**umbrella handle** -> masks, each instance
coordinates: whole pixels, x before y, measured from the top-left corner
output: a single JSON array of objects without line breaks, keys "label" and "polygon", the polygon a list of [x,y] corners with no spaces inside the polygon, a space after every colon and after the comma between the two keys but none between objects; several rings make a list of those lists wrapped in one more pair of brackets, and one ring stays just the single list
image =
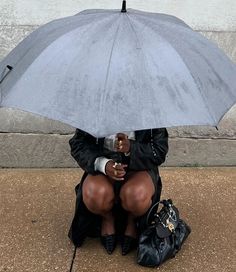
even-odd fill
[{"label": "umbrella handle", "polygon": [[[8,68],[8,70],[6,74],[4,75],[0,81],[0,85],[6,77],[13,68],[12,66],[8,65],[6,65],[5,69]],[[5,71],[4,69],[3,73]]]},{"label": "umbrella handle", "polygon": [[121,12],[127,12],[126,7],[126,1],[123,1],[122,6]]}]

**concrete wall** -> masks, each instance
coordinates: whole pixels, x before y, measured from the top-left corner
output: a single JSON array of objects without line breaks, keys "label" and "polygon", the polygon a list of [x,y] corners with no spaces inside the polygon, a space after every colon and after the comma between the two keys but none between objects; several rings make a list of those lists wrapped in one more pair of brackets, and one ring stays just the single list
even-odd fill
[{"label": "concrete wall", "polygon": [[[74,128],[64,124],[17,110],[0,108],[0,167],[77,167],[76,163],[70,156],[68,141],[72,136]],[[164,1],[150,0],[127,0],[127,6],[132,8],[155,12],[168,13],[180,17],[193,28],[218,44],[232,60],[236,63],[236,0],[197,0],[168,0]],[[236,106],[229,111],[221,122],[217,132],[214,128],[204,127],[196,127],[174,128],[169,130],[170,136],[170,150],[166,165],[172,166],[177,165],[183,166],[196,165],[236,165]],[[95,8],[121,8],[121,0],[103,0],[99,1],[91,0],[84,1],[80,0],[10,0],[0,0],[0,60],[26,36],[41,25],[54,19],[75,14],[84,9]]]}]

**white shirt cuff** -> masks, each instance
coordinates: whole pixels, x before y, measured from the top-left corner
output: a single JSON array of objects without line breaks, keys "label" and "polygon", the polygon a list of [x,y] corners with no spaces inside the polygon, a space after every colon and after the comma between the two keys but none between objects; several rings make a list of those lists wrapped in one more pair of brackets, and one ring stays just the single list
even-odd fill
[{"label": "white shirt cuff", "polygon": [[95,171],[99,171],[106,175],[105,168],[108,161],[111,161],[111,159],[107,159],[106,157],[97,157],[94,163],[94,167]]}]

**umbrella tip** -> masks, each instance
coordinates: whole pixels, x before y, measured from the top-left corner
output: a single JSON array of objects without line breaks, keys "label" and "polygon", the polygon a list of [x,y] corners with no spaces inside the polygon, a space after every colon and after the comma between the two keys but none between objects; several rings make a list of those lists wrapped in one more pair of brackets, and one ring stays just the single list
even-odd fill
[{"label": "umbrella tip", "polygon": [[[3,75],[1,79],[0,80],[0,84],[1,84],[8,74],[10,72],[12,72],[10,71],[14,68],[12,66],[8,65],[7,64],[3,72],[3,74],[6,74],[4,75]],[[8,69],[9,70],[5,73],[6,67]]]},{"label": "umbrella tip", "polygon": [[126,7],[126,1],[123,1],[122,6],[121,12],[127,12]]},{"label": "umbrella tip", "polygon": [[9,65],[5,66],[10,70],[14,69],[13,68],[13,67]]}]

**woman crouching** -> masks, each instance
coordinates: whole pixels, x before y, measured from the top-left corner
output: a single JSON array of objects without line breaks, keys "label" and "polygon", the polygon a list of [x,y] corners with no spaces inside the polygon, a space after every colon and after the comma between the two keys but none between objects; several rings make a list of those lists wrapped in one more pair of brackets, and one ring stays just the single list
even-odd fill
[{"label": "woman crouching", "polygon": [[77,128],[75,134],[69,141],[71,149],[71,154],[85,172],[80,182],[76,187],[76,206],[74,218],[69,233],[70,238],[77,247],[81,246],[86,236],[96,237],[100,236],[101,241],[108,254],[111,254],[115,248],[118,240],[120,240],[122,255],[125,255],[137,247],[138,236],[145,226],[145,216],[152,205],[160,200],[162,185],[158,170],[158,166],[164,162],[168,151],[168,131],[164,128],[159,129],[143,130],[126,133],[120,133],[104,138],[97,138]]}]

